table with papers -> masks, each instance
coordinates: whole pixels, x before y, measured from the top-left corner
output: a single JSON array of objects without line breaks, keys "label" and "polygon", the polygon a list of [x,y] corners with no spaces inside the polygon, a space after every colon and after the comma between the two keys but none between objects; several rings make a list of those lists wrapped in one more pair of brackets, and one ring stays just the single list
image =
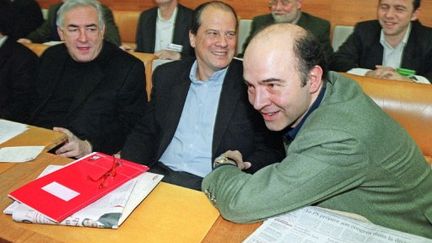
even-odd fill
[{"label": "table with papers", "polygon": [[[93,228],[20,223],[13,221],[10,215],[0,214],[0,240],[12,241],[43,242],[77,241],[84,242],[98,242],[105,240],[112,242],[158,242],[226,242],[227,238],[232,242],[241,242],[257,228],[261,223],[249,224],[237,224],[224,220],[202,192],[197,191],[161,182],[154,190],[132,213],[118,229],[97,229]],[[1,144],[0,147],[11,146],[21,146],[40,145],[47,146],[43,153],[30,163],[0,163],[0,207],[2,211],[13,202],[7,197],[8,193],[33,180],[49,165],[65,165],[73,160],[61,157],[45,152],[66,140],[64,134],[41,128],[29,126],[28,129],[19,135]]]}]

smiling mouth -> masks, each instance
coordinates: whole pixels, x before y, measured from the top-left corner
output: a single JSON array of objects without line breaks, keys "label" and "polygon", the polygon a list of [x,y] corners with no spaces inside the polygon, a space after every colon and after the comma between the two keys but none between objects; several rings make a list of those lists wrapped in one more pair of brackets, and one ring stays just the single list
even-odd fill
[{"label": "smiling mouth", "polygon": [[274,112],[261,112],[261,114],[266,121],[272,120],[276,117],[274,116],[280,112],[278,111]]}]

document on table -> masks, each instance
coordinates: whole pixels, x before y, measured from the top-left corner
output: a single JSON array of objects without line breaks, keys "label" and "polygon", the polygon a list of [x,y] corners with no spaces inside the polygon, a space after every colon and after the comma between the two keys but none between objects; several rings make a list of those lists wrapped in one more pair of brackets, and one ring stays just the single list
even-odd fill
[{"label": "document on table", "polygon": [[[42,224],[56,224],[72,226],[79,226],[103,228],[118,228],[132,212],[156,186],[160,182],[163,177],[162,175],[146,172],[127,182],[110,193],[72,215],[68,217],[60,223],[56,223],[37,211],[25,205],[15,201],[3,211],[6,214],[10,214],[15,221],[22,222]],[[52,172],[61,168],[61,166],[50,165],[41,175],[42,176]]]},{"label": "document on table", "polygon": [[18,146],[16,147],[4,147],[0,148],[0,162],[7,162],[18,163],[27,162],[33,160],[42,152],[45,147],[46,146]]},{"label": "document on table", "polygon": [[28,129],[27,125],[2,119],[0,119],[0,144],[5,142],[14,137],[22,133]]},{"label": "document on table", "polygon": [[321,242],[344,243],[344,242],[357,243],[377,242],[384,243],[390,242],[399,243],[431,243],[432,240],[422,237],[402,232],[367,222],[365,222],[318,207],[308,206],[286,214],[268,219],[251,235],[244,241],[245,243],[286,242],[301,242],[316,243]]}]

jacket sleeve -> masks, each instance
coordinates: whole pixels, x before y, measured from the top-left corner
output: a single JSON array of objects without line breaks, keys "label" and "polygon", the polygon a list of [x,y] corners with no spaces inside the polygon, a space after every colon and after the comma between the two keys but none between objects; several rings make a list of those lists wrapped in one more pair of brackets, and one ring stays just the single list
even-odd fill
[{"label": "jacket sleeve", "polygon": [[53,23],[58,7],[57,3],[56,5],[52,5],[49,7],[47,20],[46,20],[35,30],[26,36],[26,38],[30,39],[32,42],[37,43],[41,43],[49,41],[51,34],[51,24]]},{"label": "jacket sleeve", "polygon": [[286,157],[282,162],[270,165],[251,175],[240,171],[236,166],[221,166],[203,179],[202,189],[212,202],[220,211],[223,217],[231,221],[242,223],[256,221],[287,212],[305,206],[314,204],[332,196],[358,186],[364,179],[368,162],[367,151],[359,144],[357,140],[348,134],[340,133],[325,137],[314,134],[307,135],[318,136],[319,143],[311,143],[310,139],[298,141],[301,145]]}]

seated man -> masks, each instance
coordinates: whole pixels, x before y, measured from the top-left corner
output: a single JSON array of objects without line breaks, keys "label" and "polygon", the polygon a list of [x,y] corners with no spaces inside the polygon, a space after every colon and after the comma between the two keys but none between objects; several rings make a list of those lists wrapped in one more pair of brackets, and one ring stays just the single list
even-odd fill
[{"label": "seated man", "polygon": [[193,50],[189,42],[188,33],[192,20],[192,10],[178,3],[177,0],[155,0],[158,7],[152,8],[142,12],[139,18],[136,35],[136,42],[137,46],[136,51],[141,52],[155,53],[156,56],[160,59],[165,59],[178,60],[183,56],[189,56],[193,55]]},{"label": "seated man", "polygon": [[[57,28],[56,24],[57,20],[57,13],[59,9],[66,0],[62,0],[62,3],[54,4],[49,7],[47,20],[38,28],[29,34],[24,38],[19,39],[18,42],[27,44],[28,43],[42,43],[52,41],[60,41],[60,37],[57,32]],[[108,41],[118,46],[119,46],[121,42],[118,27],[116,26],[112,12],[106,5],[102,5],[103,15],[105,22],[106,29],[104,38]]]},{"label": "seated man", "polygon": [[229,151],[224,154],[225,159],[215,161],[217,168],[204,179],[202,188],[224,217],[235,222],[247,222],[260,220],[306,206],[313,205],[362,215],[375,224],[432,238],[432,172],[419,148],[403,128],[391,118],[363,92],[356,82],[334,72],[327,73],[325,59],[315,37],[298,26],[287,24],[281,24],[268,27],[254,37],[246,50],[244,58],[244,77],[248,85],[249,101],[262,115],[268,129],[285,132],[286,157],[279,163],[271,164],[252,175],[244,173],[236,167],[242,165],[243,161],[238,151]]},{"label": "seated man", "polygon": [[40,6],[36,0],[11,0],[12,7],[12,11],[14,15],[13,20],[14,18],[14,31],[9,35],[12,37],[17,39],[19,38],[23,38],[36,29],[44,22],[42,12]]},{"label": "seated man", "polygon": [[127,135],[142,113],[147,101],[145,86],[144,66],[142,62],[109,42],[103,40],[105,29],[102,6],[95,0],[67,0],[58,11],[57,27],[59,36],[65,43],[48,48],[41,57],[39,73],[37,79],[37,93],[36,108],[33,114],[31,122],[36,125],[64,132],[68,135],[68,142],[55,152],[60,155],[70,157],[81,157],[93,151],[112,153],[118,152],[122,147]]},{"label": "seated man", "polygon": [[[379,0],[377,12],[378,20],[365,21],[357,24],[353,32],[335,54],[330,65],[331,70],[348,72],[351,68],[354,73],[382,79],[387,79],[411,81],[419,81],[424,83],[428,83],[432,82],[432,28],[424,26],[417,20],[420,4],[420,0]],[[411,69],[417,75],[406,75],[402,72],[398,72],[397,68]]]},{"label": "seated man", "polygon": [[323,47],[327,57],[330,58],[333,53],[333,50],[330,43],[330,22],[302,11],[301,12],[302,0],[269,0],[269,6],[271,13],[254,17],[253,19],[249,36],[246,40],[242,50],[244,51],[248,44],[257,31],[269,25],[276,23],[289,23],[298,25],[312,32],[318,39]]},{"label": "seated man", "polygon": [[[233,9],[225,3],[217,1],[204,3],[195,9],[194,16],[194,22],[190,31],[190,42],[195,49],[196,59],[187,59],[166,64],[158,67],[153,75],[154,84],[150,104],[144,117],[128,138],[121,154],[122,158],[151,166],[151,171],[165,175],[163,181],[195,189],[200,189],[202,178],[212,170],[212,160],[219,154],[230,148],[234,148],[242,151],[244,157],[256,162],[246,168],[250,171],[254,171],[266,165],[263,161],[270,163],[281,158],[283,153],[281,139],[276,139],[265,141],[268,134],[262,121],[247,101],[246,90],[242,76],[241,62],[233,59],[236,47],[236,38],[237,18]],[[280,140],[279,146],[272,147]]]},{"label": "seated man", "polygon": [[33,52],[10,37],[9,34],[13,32],[12,6],[9,0],[0,0],[0,118],[22,122],[26,122],[31,108],[31,95],[33,91],[34,79],[37,70],[38,58]]}]

